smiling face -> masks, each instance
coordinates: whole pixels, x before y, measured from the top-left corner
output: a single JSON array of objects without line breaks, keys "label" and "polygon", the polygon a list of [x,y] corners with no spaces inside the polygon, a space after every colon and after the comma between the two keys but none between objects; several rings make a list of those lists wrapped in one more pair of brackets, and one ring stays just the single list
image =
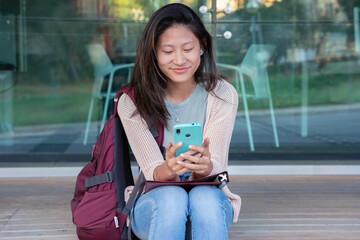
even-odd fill
[{"label": "smiling face", "polygon": [[159,68],[162,72],[169,80],[168,84],[175,83],[192,83],[194,80],[194,74],[197,70],[200,64],[201,58],[200,52],[201,48],[198,38],[185,26],[172,26],[165,30],[159,37],[156,48],[156,56]]}]

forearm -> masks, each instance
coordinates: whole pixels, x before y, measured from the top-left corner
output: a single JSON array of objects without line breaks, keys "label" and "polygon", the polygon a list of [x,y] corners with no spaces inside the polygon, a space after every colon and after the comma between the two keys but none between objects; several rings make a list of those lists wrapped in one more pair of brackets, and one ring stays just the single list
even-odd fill
[{"label": "forearm", "polygon": [[153,177],[155,181],[175,181],[179,179],[178,175],[174,172],[167,166],[166,162],[164,162],[164,163],[160,165],[154,169]]},{"label": "forearm", "polygon": [[153,180],[154,172],[155,168],[163,163],[163,157],[159,148],[153,136],[149,130],[146,122],[141,118],[139,114],[133,115],[133,113],[137,110],[134,104],[128,95],[124,94],[120,99],[118,106],[118,113],[122,123],[128,139],[130,146],[142,172],[143,172],[147,180]]}]

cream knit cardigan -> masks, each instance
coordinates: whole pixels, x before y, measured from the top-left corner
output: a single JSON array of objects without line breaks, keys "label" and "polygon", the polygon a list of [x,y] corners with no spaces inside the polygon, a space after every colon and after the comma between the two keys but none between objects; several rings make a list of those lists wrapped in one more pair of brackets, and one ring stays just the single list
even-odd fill
[{"label": "cream knit cardigan", "polygon": [[[237,92],[233,86],[224,80],[220,80],[212,93],[209,93],[207,107],[205,125],[203,129],[203,139],[210,137],[210,144],[209,148],[211,155],[211,160],[213,164],[213,169],[211,174],[215,174],[227,170],[229,147],[234,125],[238,104],[238,96]],[[155,168],[163,163],[164,159],[155,140],[149,130],[146,122],[139,114],[133,115],[136,108],[133,102],[128,95],[123,94],[119,101],[117,110],[122,122],[130,145],[136,159],[147,180],[153,180],[153,173]],[[233,222],[237,222],[239,216],[241,205],[241,197],[230,192],[229,188],[226,186],[221,189],[230,201],[233,209]]]}]

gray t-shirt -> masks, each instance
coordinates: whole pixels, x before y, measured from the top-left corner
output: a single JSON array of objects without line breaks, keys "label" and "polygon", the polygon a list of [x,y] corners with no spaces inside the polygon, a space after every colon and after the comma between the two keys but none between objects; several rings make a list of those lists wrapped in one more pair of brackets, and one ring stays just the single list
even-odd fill
[{"label": "gray t-shirt", "polygon": [[[167,109],[172,117],[168,121],[168,127],[164,129],[164,138],[163,145],[166,149],[168,142],[174,143],[173,132],[173,126],[177,124],[192,123],[200,123],[204,127],[205,122],[208,93],[204,88],[203,84],[197,84],[190,96],[184,101],[178,104],[171,103],[164,99]],[[176,119],[180,120],[177,123]]]}]

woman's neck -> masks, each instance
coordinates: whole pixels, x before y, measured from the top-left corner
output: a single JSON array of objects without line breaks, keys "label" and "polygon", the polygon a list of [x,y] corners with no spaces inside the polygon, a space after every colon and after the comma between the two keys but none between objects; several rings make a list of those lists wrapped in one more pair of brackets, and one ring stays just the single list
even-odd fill
[{"label": "woman's neck", "polygon": [[195,81],[192,81],[188,83],[170,83],[165,90],[166,97],[167,101],[173,103],[178,104],[184,101],[190,96],[194,89],[195,89],[196,85]]}]

